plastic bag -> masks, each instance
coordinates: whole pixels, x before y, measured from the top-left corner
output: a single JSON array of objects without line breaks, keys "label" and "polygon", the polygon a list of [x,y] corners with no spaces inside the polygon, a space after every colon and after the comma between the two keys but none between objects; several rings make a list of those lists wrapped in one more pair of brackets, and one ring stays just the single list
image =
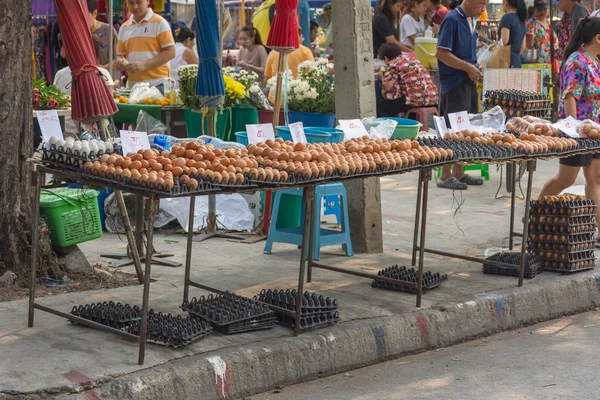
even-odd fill
[{"label": "plastic bag", "polygon": [[477,62],[481,67],[482,68],[486,68],[490,60],[494,50],[487,47],[483,47],[479,53],[477,55]]},{"label": "plastic bag", "polygon": [[256,108],[260,110],[265,110],[272,111],[273,109],[269,101],[264,93],[261,88],[257,85],[252,85],[248,91],[248,97]]},{"label": "plastic bag", "polygon": [[[224,141],[218,138],[214,137],[203,135],[193,139],[198,141],[201,144],[211,144],[214,148],[227,149],[244,149],[246,146],[236,142],[232,142]],[[182,141],[189,141],[189,139],[179,139]]]},{"label": "plastic bag", "polygon": [[365,128],[368,132],[370,137],[379,138],[383,138],[390,139],[392,136],[397,125],[397,121],[393,120],[383,119],[378,119],[374,117],[362,119],[363,124]]},{"label": "plastic bag", "polygon": [[502,109],[498,106],[497,106],[483,113],[477,114],[469,114],[469,120],[471,129],[480,133],[494,133],[502,131],[505,129],[505,125],[506,117]]},{"label": "plastic bag", "polygon": [[149,83],[145,82],[141,82],[134,85],[131,91],[129,98],[129,103],[134,104],[144,104],[146,101],[146,99],[150,99],[153,103],[158,100],[162,100],[164,97],[156,87],[150,87]]},{"label": "plastic bag", "polygon": [[158,134],[162,135],[167,131],[167,127],[159,120],[153,117],[145,111],[141,110],[139,111],[137,120],[136,125],[136,131],[142,132],[146,132],[148,135],[153,134]]},{"label": "plastic bag", "polygon": [[600,125],[589,119],[585,119],[576,129],[578,134],[582,137],[587,138],[596,139],[600,138]]},{"label": "plastic bag", "polygon": [[551,123],[545,120],[529,116],[522,117],[524,118],[519,117],[511,118],[506,124],[506,130],[511,133],[518,135],[522,133],[534,134],[542,136],[554,136],[558,134],[558,130],[551,125]]}]

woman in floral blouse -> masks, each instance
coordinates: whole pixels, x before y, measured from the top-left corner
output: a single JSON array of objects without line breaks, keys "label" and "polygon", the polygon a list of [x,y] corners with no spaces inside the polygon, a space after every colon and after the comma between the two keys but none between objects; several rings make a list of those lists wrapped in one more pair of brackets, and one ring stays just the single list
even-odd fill
[{"label": "woman in floral blouse", "polygon": [[[600,54],[600,17],[587,17],[580,21],[569,43],[565,49],[565,59],[560,72],[561,93],[560,97],[559,114],[563,118],[569,116],[581,121],[588,119],[600,124],[600,62],[597,58]],[[545,184],[539,196],[557,195],[574,183],[578,175],[580,168],[582,168],[586,179],[585,192],[588,199],[600,202],[600,154],[583,155],[561,158],[558,174]]]},{"label": "woman in floral blouse", "polygon": [[[549,6],[547,0],[536,0],[534,4],[535,14],[527,23],[527,33],[526,38],[527,48],[539,50],[539,63],[551,64],[550,27],[550,22],[548,16]],[[556,36],[552,34],[556,53],[558,49],[558,44]]]},{"label": "woman in floral blouse", "polygon": [[386,65],[382,78],[382,93],[384,98],[377,103],[377,117],[391,117],[407,111],[414,107],[437,107],[437,89],[433,82],[429,73],[420,62],[413,55],[403,54],[399,47],[392,43],[386,43],[381,46],[379,53],[379,58],[385,61]]}]

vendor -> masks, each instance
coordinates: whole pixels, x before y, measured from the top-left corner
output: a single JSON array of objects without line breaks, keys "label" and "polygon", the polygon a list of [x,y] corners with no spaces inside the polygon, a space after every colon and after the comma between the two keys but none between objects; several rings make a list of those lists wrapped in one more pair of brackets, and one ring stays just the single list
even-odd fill
[{"label": "vendor", "polygon": [[551,36],[554,43],[554,50],[558,52],[558,43],[555,35],[550,34],[551,30],[549,17],[549,5],[547,0],[535,0],[534,5],[534,16],[529,20],[527,26],[526,42],[527,49],[536,49],[539,53],[539,63],[550,64],[551,62]]},{"label": "vendor", "polygon": [[175,57],[170,62],[171,77],[173,78],[178,88],[179,80],[177,69],[182,66],[189,65],[199,65],[199,58],[194,50],[196,34],[191,29],[183,27],[185,28],[178,28],[175,32]]},{"label": "vendor", "polygon": [[[600,66],[597,58],[600,54],[600,17],[589,17],[580,21],[570,41],[565,50],[565,59],[560,72],[560,95],[559,114],[562,118],[569,116],[581,121],[588,119],[600,124]],[[585,190],[586,197],[600,203],[600,153],[592,155],[578,155],[561,159],[558,173],[543,186],[540,197],[548,195],[557,195],[574,184],[581,168],[586,179]],[[596,219],[600,222],[597,214]]]},{"label": "vendor", "polygon": [[[476,83],[482,80],[482,73],[477,64],[477,57],[476,53],[478,37],[475,19],[485,11],[488,0],[464,0],[462,5],[458,6],[448,14],[442,23],[440,30],[436,53],[439,63],[439,80],[441,88],[440,109],[440,115],[445,116],[449,125],[448,114],[464,111],[471,113],[478,113],[478,99]],[[445,165],[442,169],[441,179],[438,183],[438,187],[456,190],[466,190],[469,185],[482,185],[484,180],[464,174],[462,166],[457,165],[451,166]]]},{"label": "vendor", "polygon": [[423,37],[425,32],[425,22],[424,17],[427,11],[427,0],[411,0],[407,9],[400,23],[400,42],[404,45],[412,49],[415,49],[415,39],[418,37]]},{"label": "vendor", "polygon": [[[298,73],[298,68],[301,63],[305,61],[315,61],[311,50],[303,45],[300,44],[298,49],[293,51],[288,54],[288,67],[295,79]],[[279,61],[279,52],[273,50],[269,53],[266,64],[264,73],[266,80],[278,74]],[[299,42],[302,43],[302,31],[299,27]]]},{"label": "vendor", "polygon": [[405,112],[414,107],[437,107],[437,89],[433,82],[429,73],[414,55],[403,54],[398,46],[392,43],[386,43],[381,46],[378,57],[386,62],[386,67],[382,75],[382,93],[384,98],[377,103],[377,117],[393,117]]},{"label": "vendor", "polygon": [[118,37],[117,59],[115,64],[118,69],[128,73],[129,86],[141,82],[148,82],[151,86],[155,86],[164,93],[164,80],[170,77],[169,61],[174,58],[176,54],[173,36],[168,22],[149,8],[149,0],[126,0],[127,8],[133,15],[121,26]]},{"label": "vendor", "polygon": [[239,52],[237,66],[245,70],[257,73],[259,76],[259,80],[262,80],[267,62],[268,54],[263,44],[262,39],[258,30],[250,25],[249,25],[242,28],[238,36],[238,42],[241,48]]},{"label": "vendor", "polygon": [[409,47],[404,45],[398,39],[398,33],[394,25],[397,16],[401,11],[404,4],[403,0],[382,0],[375,8],[375,14],[372,21],[373,39],[373,45],[374,57],[377,57],[379,49],[383,43],[394,43],[400,47],[402,51],[409,52],[413,50]]}]

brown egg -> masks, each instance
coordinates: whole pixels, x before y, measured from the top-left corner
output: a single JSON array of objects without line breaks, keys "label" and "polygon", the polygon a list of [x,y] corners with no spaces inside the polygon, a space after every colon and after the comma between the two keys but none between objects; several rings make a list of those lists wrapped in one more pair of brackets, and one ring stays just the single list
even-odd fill
[{"label": "brown egg", "polygon": [[141,161],[135,160],[137,161],[132,161],[129,166],[130,169],[133,170],[138,170],[142,168],[142,165]]},{"label": "brown egg", "polygon": [[182,157],[177,157],[179,158],[175,158],[172,162],[172,165],[175,167],[179,167],[183,168],[187,164],[187,160],[186,159]]},{"label": "brown egg", "polygon": [[193,141],[188,142],[186,146],[186,149],[197,150],[200,146],[200,145],[197,141],[191,140]]}]

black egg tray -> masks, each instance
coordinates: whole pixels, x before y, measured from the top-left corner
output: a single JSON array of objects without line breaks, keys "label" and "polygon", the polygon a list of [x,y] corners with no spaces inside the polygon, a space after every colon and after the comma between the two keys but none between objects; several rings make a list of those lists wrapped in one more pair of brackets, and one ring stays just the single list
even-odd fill
[{"label": "black egg tray", "polygon": [[565,215],[561,216],[539,215],[530,215],[530,222],[534,224],[540,224],[554,226],[576,226],[594,224],[595,222],[595,213],[590,213],[592,214],[582,215],[567,216]]},{"label": "black egg tray", "polygon": [[585,261],[590,259],[594,259],[594,249],[590,250],[586,250],[575,252],[554,251],[544,250],[533,250],[531,253],[539,257],[546,262],[559,262],[572,263],[581,261]]},{"label": "black egg tray", "polygon": [[549,234],[568,235],[574,235],[591,234],[596,232],[596,223],[588,224],[561,226],[545,224],[537,224],[529,223],[528,231],[531,233]]},{"label": "black egg tray", "polygon": [[[290,290],[264,289],[256,296],[254,296],[254,300],[288,310],[295,312],[297,301],[297,291],[294,289]],[[302,315],[305,316],[332,312],[337,310],[338,306],[338,301],[315,293],[309,293],[308,291],[303,294],[302,301]]]},{"label": "black egg tray", "polygon": [[581,260],[577,262],[572,263],[564,262],[546,262],[545,270],[549,272],[554,272],[564,274],[583,271],[590,270],[595,268],[595,258],[591,258],[587,260]]},{"label": "black egg tray", "polygon": [[[213,329],[209,323],[200,319],[179,315],[164,314],[160,312],[156,313],[152,310],[149,311],[146,335],[146,341],[150,343],[176,348],[185,346],[200,339],[207,337]],[[141,321],[137,320],[131,323],[126,329],[129,333],[136,335],[140,335]]]},{"label": "black egg tray", "polygon": [[65,150],[61,147],[57,149],[55,145],[50,145],[50,150],[46,150],[45,143],[43,146],[42,162],[45,164],[73,171],[77,171],[81,167],[88,161],[95,161],[103,154],[102,152],[96,153],[92,152],[88,153],[79,153],[79,151],[74,152],[70,149]]},{"label": "black egg tray", "polygon": [[530,215],[547,216],[584,216],[595,215],[596,207],[595,201],[591,200],[579,200],[581,201],[558,202],[547,204],[542,204],[538,201],[531,201],[530,206]]},{"label": "black egg tray", "polygon": [[441,148],[448,150],[452,150],[457,161],[471,161],[484,160],[495,161],[512,160],[521,158],[527,154],[521,153],[516,149],[501,147],[493,145],[455,140],[451,140],[436,138],[419,138],[418,141],[425,146]]},{"label": "black egg tray", "polygon": [[[489,274],[509,276],[514,276],[518,277],[520,272],[521,254],[520,252],[500,252],[485,259],[488,260],[507,264],[503,266],[499,266],[483,263],[483,270],[484,274]],[[545,270],[545,266],[543,260],[539,257],[528,252],[525,256],[524,277],[528,279],[531,279]]]},{"label": "black egg tray", "polygon": [[[580,149],[587,150],[593,150],[598,149],[600,152],[600,139],[583,138],[574,139],[577,141],[577,142]],[[563,135],[560,136],[562,137],[566,137],[570,138],[570,137]]]},{"label": "black egg tray", "polygon": [[588,233],[571,235],[555,234],[542,234],[535,232],[529,232],[528,241],[534,243],[562,244],[573,245],[577,244],[590,243],[595,243],[595,233]]},{"label": "black egg tray", "polygon": [[536,242],[528,240],[528,248],[531,250],[540,251],[561,252],[576,253],[578,252],[594,250],[596,241],[594,240],[589,241],[581,243],[573,244],[562,244],[550,243]]},{"label": "black egg tray", "polygon": [[121,329],[127,326],[131,323],[137,320],[141,320],[142,312],[140,307],[127,304],[123,304],[118,302],[108,301],[110,302],[95,303],[87,304],[73,307],[71,314],[91,321],[117,329]]},{"label": "black egg tray", "polygon": [[[408,269],[404,266],[398,268],[398,264],[381,270],[376,275],[399,280],[398,284],[374,280],[372,283],[372,287],[377,288],[412,293],[417,293],[417,288],[404,285],[405,282],[418,283],[418,271],[413,268]],[[439,286],[443,283],[448,280],[447,274],[433,273],[429,271],[424,271],[422,285],[424,291],[431,290]]]},{"label": "black egg tray", "polygon": [[189,301],[184,301],[181,308],[192,316],[200,318],[212,324],[215,329],[223,333],[239,333],[272,328],[276,322],[275,314],[271,311],[267,305],[251,299],[224,292],[215,295],[211,294],[206,297],[193,298]]},{"label": "black egg tray", "polygon": [[[337,310],[332,312],[322,313],[305,316],[301,316],[300,321],[300,330],[302,331],[317,328],[328,325],[333,324],[339,321],[339,314]],[[281,314],[277,314],[277,319],[280,324],[287,327],[291,328],[295,328],[295,318]]]}]

